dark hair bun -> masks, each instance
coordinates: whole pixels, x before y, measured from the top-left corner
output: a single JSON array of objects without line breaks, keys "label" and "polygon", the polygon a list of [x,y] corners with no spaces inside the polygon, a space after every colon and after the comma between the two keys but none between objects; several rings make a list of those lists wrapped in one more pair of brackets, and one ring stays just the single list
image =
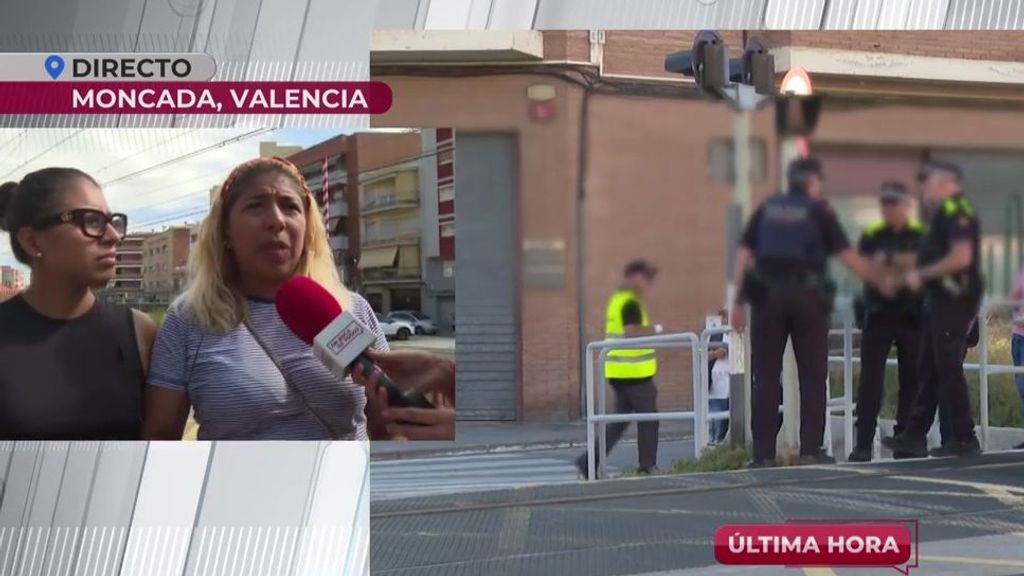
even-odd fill
[{"label": "dark hair bun", "polygon": [[5,216],[8,208],[13,198],[15,190],[18,185],[16,182],[7,182],[0,185],[0,231],[7,231],[6,220]]}]

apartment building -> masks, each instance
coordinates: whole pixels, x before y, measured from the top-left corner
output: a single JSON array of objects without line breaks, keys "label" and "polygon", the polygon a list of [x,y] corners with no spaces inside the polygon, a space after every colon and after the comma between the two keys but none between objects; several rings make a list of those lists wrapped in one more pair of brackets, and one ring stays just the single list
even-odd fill
[{"label": "apartment building", "polygon": [[19,290],[24,287],[24,273],[19,269],[9,266],[0,266],[0,285],[12,289]]},{"label": "apartment building", "polygon": [[184,288],[186,280],[186,266],[190,252],[192,229],[186,226],[175,226],[149,236],[143,243],[143,291],[153,300],[162,303],[168,302]]}]

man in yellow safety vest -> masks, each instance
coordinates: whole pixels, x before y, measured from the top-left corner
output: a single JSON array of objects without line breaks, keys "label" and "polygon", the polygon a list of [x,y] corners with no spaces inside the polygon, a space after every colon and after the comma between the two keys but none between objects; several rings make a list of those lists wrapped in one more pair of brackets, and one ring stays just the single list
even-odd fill
[{"label": "man in yellow safety vest", "polygon": [[[603,373],[616,394],[617,413],[657,413],[657,390],[653,379],[658,370],[655,349],[622,349],[609,351]],[[644,299],[657,273],[657,268],[643,260],[635,260],[624,267],[624,285],[612,295],[607,305],[605,325],[606,339],[633,338],[653,335],[662,332],[661,325],[652,326]],[[637,423],[639,460],[638,472],[648,474],[655,470],[657,453],[659,426],[659,421],[646,421]],[[615,446],[628,426],[625,421],[609,424],[607,431],[608,452]],[[587,476],[587,463],[585,454],[575,462],[583,477]],[[603,452],[598,445],[598,459]]]}]

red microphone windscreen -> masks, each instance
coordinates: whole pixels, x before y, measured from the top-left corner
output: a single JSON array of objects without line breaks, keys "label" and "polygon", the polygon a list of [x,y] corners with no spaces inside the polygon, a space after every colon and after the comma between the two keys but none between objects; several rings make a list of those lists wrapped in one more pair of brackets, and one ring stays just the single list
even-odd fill
[{"label": "red microphone windscreen", "polygon": [[296,276],[285,283],[279,290],[275,299],[276,308],[281,319],[296,336],[307,343],[312,343],[316,335],[338,316],[342,313],[342,308],[335,298],[324,288],[308,277]]}]

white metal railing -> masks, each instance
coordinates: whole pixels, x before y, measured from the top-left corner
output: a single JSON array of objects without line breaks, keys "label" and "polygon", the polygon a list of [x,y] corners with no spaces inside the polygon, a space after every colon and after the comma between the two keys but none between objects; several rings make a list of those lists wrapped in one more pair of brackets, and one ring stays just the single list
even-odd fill
[{"label": "white metal railing", "polygon": [[[710,342],[711,335],[731,333],[731,327],[706,328],[699,336],[695,332],[598,341],[587,345],[585,362],[587,427],[587,478],[603,477],[607,458],[607,424],[615,422],[639,422],[659,420],[688,420],[694,422],[694,452],[698,457],[708,443],[708,424],[713,421],[730,418],[731,411],[709,412],[707,370],[709,349],[727,344]],[[693,409],[689,411],[607,414],[606,382],[603,367],[611,350],[642,349],[691,349],[691,378]],[[844,446],[847,455],[854,449],[853,367],[861,361],[853,353],[854,336],[861,333],[855,327],[850,299],[840,299],[837,307],[842,319],[842,328],[829,330],[829,336],[842,335],[842,355],[829,355],[829,365],[841,365],[843,369],[843,390],[841,396],[831,397],[831,387],[827,381],[826,449],[832,454],[832,414],[838,412],[843,414]],[[988,334],[987,319],[993,309],[1021,306],[1022,302],[986,298],[978,314],[979,328],[978,363],[963,363],[964,371],[976,371],[979,375],[981,441],[983,448],[987,448],[990,428],[989,411],[989,377],[998,374],[1024,374],[1024,367],[990,363],[987,338]],[[597,437],[603,454],[599,464],[595,463]],[[595,378],[595,352],[600,370],[599,377]],[[890,358],[886,361],[888,366],[898,365],[898,360]],[[876,452],[880,435],[876,434]],[[748,362],[746,370],[753,370]]]},{"label": "white metal railing", "polygon": [[[987,449],[990,433],[989,377],[998,374],[1024,374],[1024,367],[1002,364],[992,364],[989,359],[988,340],[988,316],[993,310],[1001,308],[1014,308],[1020,306],[1021,302],[1002,299],[987,299],[983,302],[978,315],[979,341],[977,346],[979,361],[972,363],[963,363],[964,372],[977,372],[979,376],[979,406],[981,441],[982,447]],[[846,443],[847,454],[852,451],[853,407],[852,394],[853,384],[853,366],[860,363],[860,358],[853,355],[852,350],[853,337],[862,332],[853,326],[853,317],[848,300],[840,307],[843,314],[843,328],[830,330],[830,335],[843,335],[844,351],[842,356],[829,355],[829,365],[843,365],[844,393],[842,397],[829,400],[829,413],[842,409],[845,413]],[[890,357],[887,361],[887,366],[898,366],[898,360]],[[880,435],[876,433],[876,441]]]},{"label": "white metal railing", "polygon": [[[609,422],[638,422],[660,420],[690,420],[695,422],[694,429],[695,442],[699,445],[701,436],[706,437],[707,431],[701,432],[698,424],[708,409],[698,401],[701,378],[698,361],[704,356],[700,353],[700,338],[693,332],[688,333],[605,340],[587,344],[585,361],[587,428],[587,478],[596,478],[595,471],[603,478],[608,454],[606,427]],[[694,410],[690,411],[614,414],[607,414],[606,391],[606,379],[604,373],[604,365],[610,351],[632,349],[688,349],[692,351],[691,385],[694,389]],[[595,470],[595,435],[599,435],[602,452],[598,470]],[[596,351],[598,355],[597,362],[601,369],[599,378],[595,382],[594,369],[594,355]],[[595,395],[599,409],[595,408]]]}]

